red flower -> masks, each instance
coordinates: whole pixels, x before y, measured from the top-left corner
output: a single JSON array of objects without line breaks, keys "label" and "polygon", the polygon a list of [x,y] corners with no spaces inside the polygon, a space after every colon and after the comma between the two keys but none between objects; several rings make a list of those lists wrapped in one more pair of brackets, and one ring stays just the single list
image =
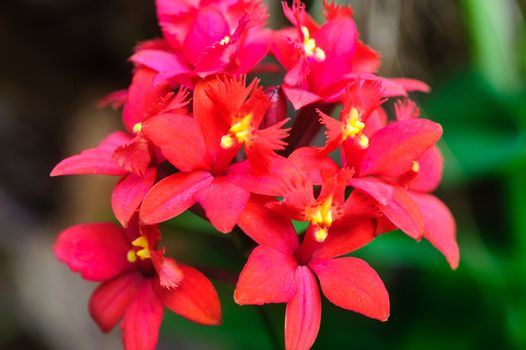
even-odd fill
[{"label": "red flower", "polygon": [[364,152],[356,166],[357,170],[356,177],[350,181],[351,186],[359,190],[353,195],[358,196],[365,193],[376,201],[378,207],[388,220],[388,225],[381,225],[379,231],[384,232],[393,229],[389,222],[417,240],[423,237],[429,240],[437,249],[443,253],[452,268],[457,268],[459,261],[459,251],[456,239],[456,230],[454,218],[447,207],[437,198],[427,193],[433,191],[437,186],[441,177],[443,159],[436,145],[442,133],[440,125],[425,119],[416,118],[419,114],[415,104],[407,100],[396,105],[397,121],[390,123],[374,132],[370,138],[369,146]]},{"label": "red flower", "polygon": [[194,94],[194,118],[185,115],[170,113],[162,114],[148,119],[143,126],[144,133],[160,150],[166,159],[181,171],[158,182],[146,196],[142,205],[140,215],[143,222],[147,224],[162,222],[178,215],[192,206],[195,202],[199,202],[213,225],[221,232],[230,232],[244,209],[251,192],[275,195],[272,180],[264,179],[252,174],[250,168],[243,163],[230,165],[243,144],[250,163],[265,168],[274,157],[273,150],[284,148],[281,140],[287,133],[280,128],[283,122],[262,130],[258,128],[269,105],[268,99],[254,81],[247,88],[244,77],[239,79],[234,78],[214,79],[197,84]]},{"label": "red flower", "polygon": [[[152,82],[155,75],[153,71],[142,67],[137,69],[127,93],[122,118],[128,133],[116,132],[104,139],[98,147],[86,150],[77,155],[64,159],[51,171],[51,176],[82,174],[97,174],[123,176],[114,189],[112,195],[112,208],[117,219],[125,227],[140,205],[144,197],[155,182],[157,175],[157,165],[163,160],[155,152],[152,144],[144,135],[142,131],[142,123],[153,115],[164,113],[186,113],[184,107],[187,94],[185,90],[181,90],[175,96],[167,85],[154,86]],[[122,92],[117,95],[122,97]]]},{"label": "red flower", "polygon": [[389,299],[387,291],[377,273],[363,260],[351,257],[336,258],[367,244],[374,238],[375,226],[371,220],[362,220],[355,223],[352,229],[336,234],[330,234],[323,243],[317,243],[312,228],[307,231],[301,245],[290,221],[276,214],[266,206],[269,200],[262,197],[252,197],[240,219],[239,225],[243,231],[259,244],[252,253],[239,277],[234,296],[236,302],[241,305],[250,304],[287,303],[285,318],[285,339],[286,349],[309,349],[315,341],[319,329],[321,316],[321,306],[319,290],[316,281],[317,276],[323,293],[329,301],[340,307],[383,321],[387,320],[389,313]]},{"label": "red flower", "polygon": [[[358,74],[369,73],[374,73],[378,70],[380,63],[379,55],[358,40],[358,31],[352,16],[352,9],[347,6],[339,6],[324,0],[326,22],[320,26],[310,17],[301,1],[295,0],[291,9],[284,1],[283,6],[284,13],[294,26],[276,32],[271,50],[274,55],[287,71],[284,80],[283,90],[296,110],[304,106],[315,102],[332,103],[338,100],[348,81]],[[428,91],[429,87],[421,82],[410,79],[381,79],[386,89],[386,96],[406,95],[410,90]]]},{"label": "red flower", "polygon": [[163,306],[177,314],[195,322],[206,325],[218,325],[221,321],[219,299],[213,286],[204,275],[192,267],[177,263],[173,260],[164,256],[164,250],[155,250],[160,235],[156,227],[138,227],[135,219],[134,226],[124,230],[111,223],[89,224],[73,226],[60,234],[54,246],[55,255],[74,271],[81,273],[82,277],[89,280],[102,282],[92,295],[89,304],[90,313],[103,332],[109,332],[121,319],[122,338],[126,350],[141,350],[156,349],[159,328],[163,317]]}]

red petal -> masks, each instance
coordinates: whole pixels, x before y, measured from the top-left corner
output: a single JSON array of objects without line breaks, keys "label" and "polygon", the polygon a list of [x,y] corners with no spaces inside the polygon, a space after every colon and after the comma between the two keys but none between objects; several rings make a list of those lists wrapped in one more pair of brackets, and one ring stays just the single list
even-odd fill
[{"label": "red petal", "polygon": [[439,140],[442,134],[442,129],[439,124],[423,119],[409,119],[395,122],[376,132],[370,139],[370,145],[365,154],[360,169],[360,176],[375,174],[393,176],[399,176],[411,169],[413,162],[419,158],[422,154]]},{"label": "red petal", "polygon": [[351,186],[360,190],[366,193],[372,197],[378,202],[382,205],[387,205],[392,199],[394,195],[394,187],[379,180],[375,178],[369,177],[367,178],[353,178],[350,182]]},{"label": "red petal", "polygon": [[53,248],[56,256],[60,261],[64,262],[75,272],[80,272],[83,278],[96,281],[103,281],[111,278],[121,273],[132,266],[126,259],[126,255],[129,249],[129,245],[121,229],[112,223],[102,223],[98,224],[84,224],[71,227],[61,232]]},{"label": "red petal", "polygon": [[150,148],[147,140],[142,137],[138,136],[115,150],[113,157],[122,168],[139,176],[144,176],[150,164],[151,160]]},{"label": "red petal", "polygon": [[240,305],[260,305],[268,303],[285,303],[291,301],[296,292],[296,283],[295,276],[298,265],[294,257],[282,253],[274,249],[263,246],[258,246],[252,252],[239,276],[234,295],[235,302]]},{"label": "red petal", "polygon": [[414,91],[425,92],[427,93],[431,91],[431,88],[425,83],[419,80],[406,78],[389,78],[390,81],[402,87],[405,91],[409,92]]},{"label": "red petal", "polygon": [[126,103],[128,96],[128,90],[126,89],[124,90],[118,90],[107,94],[101,98],[97,101],[97,107],[100,108],[104,108],[111,105],[112,109],[117,109],[121,107]]},{"label": "red petal", "polygon": [[454,218],[448,208],[439,199],[434,196],[426,194],[420,194],[412,193],[412,197],[418,205],[424,217],[425,224],[424,229],[424,237],[430,241],[446,258],[452,269],[457,269],[459,262],[459,248],[456,239],[456,226]]},{"label": "red petal", "polygon": [[328,0],[324,0],[323,2],[324,8],[324,16],[326,19],[328,21],[335,18],[342,17],[352,17],[353,13],[352,7],[348,5],[344,5],[336,4],[333,1],[329,2]]},{"label": "red petal", "polygon": [[377,72],[380,66],[381,62],[380,58],[380,54],[366,45],[358,41],[356,47],[352,60],[352,72],[361,73],[359,72],[373,73]]},{"label": "red petal", "polygon": [[330,228],[328,237],[320,247],[314,252],[313,256],[316,258],[331,258],[344,255],[358,249],[372,241],[375,238],[376,226],[373,220],[361,220],[342,223],[334,222],[332,227]]},{"label": "red petal", "polygon": [[253,131],[252,142],[246,145],[245,150],[246,155],[251,164],[252,169],[260,174],[267,172],[272,163],[273,159],[276,155],[273,151],[284,150],[288,143],[282,140],[287,138],[290,129],[282,128],[289,119],[285,119],[278,123],[265,129],[255,130]]},{"label": "red petal", "polygon": [[159,286],[156,287],[156,292],[159,296],[166,307],[175,313],[194,322],[206,325],[217,325],[221,323],[221,308],[219,299],[216,290],[210,281],[201,272],[189,266],[180,264],[178,266],[183,274],[183,278],[178,287],[170,290]]},{"label": "red petal", "polygon": [[441,180],[443,171],[443,162],[444,162],[442,154],[436,145],[427,150],[418,160],[419,168],[419,171],[411,181],[408,187],[412,190],[420,192],[432,192],[437,188]]},{"label": "red petal", "polygon": [[300,168],[315,185],[321,185],[323,181],[321,173],[325,173],[329,174],[336,173],[339,169],[339,167],[335,161],[319,152],[314,147],[300,147],[295,150],[288,158],[296,167]]},{"label": "red petal", "polygon": [[53,176],[70,175],[91,174],[97,174],[121,176],[127,174],[126,170],[120,167],[118,163],[113,158],[113,154],[115,149],[129,141],[129,137],[126,133],[118,131],[108,135],[97,147],[84,150],[80,154],[69,157],[63,160],[55,166],[50,175]]},{"label": "red petal", "polygon": [[210,165],[202,131],[200,125],[192,118],[188,116],[172,114],[162,114],[151,118],[144,122],[143,129],[148,138],[159,148],[164,156],[174,165],[180,170],[186,172],[198,169],[209,169]]},{"label": "red petal", "polygon": [[324,125],[326,129],[327,129],[325,133],[326,137],[326,143],[323,149],[323,153],[329,153],[335,150],[343,141],[343,131],[344,125],[341,120],[337,120],[319,110],[316,111],[320,117],[320,123]]},{"label": "red petal", "polygon": [[319,330],[321,318],[321,304],[318,286],[315,278],[312,272],[305,266],[300,266],[297,270],[296,275],[297,291],[295,297],[287,304],[285,318],[285,344],[287,350],[309,350],[314,343]]},{"label": "red petal", "polygon": [[223,233],[229,233],[237,223],[241,214],[245,208],[250,195],[248,191],[233,184],[224,177],[215,178],[211,186],[198,191],[194,196],[204,209],[207,217],[217,230]]},{"label": "red petal", "polygon": [[383,321],[388,320],[390,307],[388,293],[382,281],[376,272],[364,261],[360,259],[351,257],[331,259],[328,260],[322,259],[313,260],[309,263],[309,267],[315,272],[318,277],[323,293],[329,301],[342,308],[357,312],[369,317]]},{"label": "red petal", "polygon": [[121,324],[123,341],[126,350],[155,350],[158,340],[159,331],[163,316],[163,305],[161,301],[155,293],[152,286],[153,279],[149,279],[144,281],[140,287],[135,299],[129,306],[126,311],[124,318]]},{"label": "red petal", "polygon": [[403,99],[399,100],[395,103],[395,114],[397,120],[403,120],[416,118],[420,116],[420,111],[418,107],[414,101],[408,98]]},{"label": "red petal", "polygon": [[154,86],[153,82],[156,72],[147,68],[140,68],[135,71],[132,82],[129,88],[128,99],[123,111],[123,121],[128,131],[132,134],[134,125],[144,120],[148,113],[150,108],[155,105],[172,89],[166,84]]},{"label": "red petal", "polygon": [[109,332],[123,316],[127,308],[135,297],[137,293],[140,284],[144,281],[141,275],[136,271],[122,274],[114,278],[99,285],[90,298],[89,307],[89,312],[100,328],[104,332]]},{"label": "red petal", "polygon": [[220,80],[218,79],[209,79],[207,80],[203,80],[197,83],[194,90],[193,101],[193,107],[194,117],[201,127],[203,133],[209,156],[212,161],[215,161],[220,144],[221,138],[227,131],[229,127],[224,119],[218,117],[218,108],[208,95],[208,91],[211,87],[219,84]]},{"label": "red petal", "polygon": [[397,186],[393,186],[373,178],[365,178],[361,179],[351,180],[351,186],[363,191],[378,201],[379,208],[388,219],[401,230],[414,239],[418,240],[423,236],[424,220],[418,206],[408,193]]},{"label": "red petal", "polygon": [[301,88],[298,88],[285,85],[282,85],[282,88],[289,101],[291,102],[295,110],[299,110],[301,108],[305,106],[321,100],[321,97],[313,93]]},{"label": "red petal", "polygon": [[144,177],[141,177],[131,173],[120,180],[114,188],[112,192],[112,209],[117,219],[123,227],[127,227],[128,223],[140,205],[143,199],[155,182],[156,178],[156,168],[153,167],[148,169]]},{"label": "red petal", "polygon": [[299,48],[294,45],[294,41],[299,41],[298,33],[298,29],[291,27],[287,28],[274,31],[273,36],[273,41],[271,47],[272,54],[285,69],[288,70],[292,69],[300,59],[302,59]]},{"label": "red petal", "polygon": [[165,178],[152,187],[144,199],[140,211],[140,217],[143,223],[148,224],[154,224],[165,221],[178,215],[187,209],[195,203],[194,194],[198,191],[208,186],[213,182],[213,178],[208,172],[200,171],[195,171],[191,172],[183,172],[172,175]]},{"label": "red petal", "polygon": [[250,237],[259,244],[275,249],[287,255],[292,255],[299,245],[297,235],[291,222],[280,215],[276,215],[274,211],[266,207],[269,200],[268,198],[259,196],[252,196],[248,202],[245,210],[241,216],[238,224],[243,231]]},{"label": "red petal", "polygon": [[257,175],[253,172],[248,161],[244,161],[229,165],[226,176],[230,182],[252,193],[271,196],[276,196],[280,194],[282,188],[280,178],[274,174]]},{"label": "red petal", "polygon": [[165,258],[164,253],[164,247],[160,250],[151,252],[151,256],[152,262],[157,273],[159,280],[159,285],[164,288],[170,290],[179,286],[183,278],[183,274],[178,264],[174,260],[169,258]]}]

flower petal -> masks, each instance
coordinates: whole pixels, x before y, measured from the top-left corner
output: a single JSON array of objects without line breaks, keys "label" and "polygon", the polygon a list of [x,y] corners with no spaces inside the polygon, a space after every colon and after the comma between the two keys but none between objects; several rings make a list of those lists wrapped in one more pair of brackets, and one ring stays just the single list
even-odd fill
[{"label": "flower petal", "polygon": [[418,172],[409,184],[409,189],[420,192],[432,192],[437,188],[441,180],[443,171],[443,162],[444,162],[442,154],[436,145],[426,151],[418,160],[419,168]]},{"label": "flower petal", "polygon": [[179,269],[182,271],[183,278],[178,287],[171,289],[162,288],[160,285],[155,287],[155,291],[166,307],[175,313],[194,322],[206,325],[217,325],[221,323],[221,308],[219,299],[215,288],[205,275],[192,267],[186,265],[178,264]]},{"label": "flower petal", "polygon": [[284,218],[280,215],[276,215],[274,211],[265,206],[271,198],[253,195],[248,202],[245,210],[241,216],[238,225],[246,234],[259,244],[275,249],[287,255],[291,255],[299,246],[299,242],[293,226],[290,220]]},{"label": "flower petal", "polygon": [[234,299],[237,304],[242,305],[250,304],[253,305],[260,305],[268,303],[285,303],[291,301],[296,293],[296,270],[298,265],[296,261],[292,256],[284,254],[274,249],[263,246],[258,246],[251,253],[246,264],[240,274],[234,294]]},{"label": "flower petal", "polygon": [[295,110],[298,110],[305,106],[321,100],[323,98],[313,93],[301,88],[293,87],[286,85],[282,85],[283,92],[284,92],[288,99],[292,104]]},{"label": "flower petal", "polygon": [[156,178],[156,168],[153,167],[148,169],[144,177],[141,177],[131,173],[124,177],[117,183],[112,192],[112,208],[115,215],[120,224],[124,227],[127,227],[128,223],[140,205],[143,199],[155,182]]},{"label": "flower petal", "polygon": [[296,272],[297,291],[295,297],[286,305],[285,324],[285,340],[286,350],[307,350],[311,348],[317,336],[319,330],[321,318],[321,304],[319,290],[315,277],[308,267],[304,266],[299,266]]},{"label": "flower petal", "polygon": [[158,340],[159,331],[163,316],[163,305],[161,301],[154,292],[152,284],[153,279],[148,279],[143,282],[138,291],[136,297],[129,306],[126,311],[121,325],[123,342],[126,350],[155,350]]},{"label": "flower petal", "polygon": [[103,332],[109,332],[123,316],[127,308],[136,296],[140,284],[144,281],[139,272],[133,271],[119,275],[112,279],[105,282],[98,286],[91,296],[89,304],[89,311],[92,317]]},{"label": "flower petal", "polygon": [[241,214],[245,208],[251,193],[233,184],[225,177],[219,177],[214,179],[210,187],[204,188],[196,193],[194,197],[201,205],[205,209],[205,213],[207,217],[217,230],[223,233],[229,233],[237,223]]},{"label": "flower petal", "polygon": [[171,91],[170,86],[166,84],[157,85],[153,86],[153,80],[157,72],[147,68],[141,67],[135,71],[132,82],[128,91],[128,99],[123,110],[123,121],[129,133],[133,133],[133,127],[138,123],[142,122],[147,115],[151,106],[156,105],[165,95]]},{"label": "flower petal", "polygon": [[218,108],[208,95],[208,91],[214,87],[218,87],[221,82],[220,79],[214,78],[215,79],[200,80],[195,87],[193,97],[193,109],[194,117],[201,127],[204,137],[209,156],[212,161],[216,160],[217,154],[220,147],[221,137],[228,131],[229,127],[226,121],[222,118],[217,117],[219,113]]},{"label": "flower petal", "polygon": [[374,178],[364,178],[360,179],[352,179],[350,185],[366,193],[378,202],[378,207],[389,220],[401,230],[417,241],[422,238],[424,229],[424,220],[418,206],[408,193],[408,192],[397,186],[388,184]]},{"label": "flower petal", "polygon": [[315,272],[318,277],[323,293],[329,301],[342,308],[357,312],[369,317],[383,321],[388,320],[390,307],[388,293],[382,281],[376,272],[364,261],[360,259],[352,257],[332,259],[317,259],[310,262],[309,267]]},{"label": "flower petal", "polygon": [[51,172],[51,176],[90,174],[99,175],[97,174],[120,176],[127,174],[126,170],[119,166],[116,160],[113,159],[113,154],[116,149],[129,141],[129,137],[126,133],[118,131],[108,135],[97,147],[84,150],[79,154],[67,158],[61,161]]},{"label": "flower petal", "polygon": [[452,269],[457,269],[460,257],[458,244],[456,240],[456,226],[454,218],[448,208],[439,199],[432,195],[412,193],[412,197],[416,202],[420,209],[423,215],[425,223],[424,230],[424,237],[432,243],[446,258]]},{"label": "flower petal", "polygon": [[216,42],[222,40],[225,36],[230,34],[229,31],[228,25],[222,13],[217,8],[210,6],[199,9],[195,17],[183,44],[183,53],[186,59],[194,65],[198,62],[200,55],[204,52],[206,48],[212,45]]},{"label": "flower petal", "polygon": [[141,177],[145,176],[147,170],[150,164],[152,157],[150,151],[150,146],[148,141],[141,136],[137,136],[125,144],[117,148],[112,156],[116,160],[120,167]]},{"label": "flower petal", "polygon": [[282,187],[280,179],[277,175],[273,174],[258,175],[253,172],[248,161],[246,160],[231,165],[228,167],[226,176],[230,182],[252,193],[271,196],[276,196],[280,194]]},{"label": "flower petal", "polygon": [[439,140],[442,134],[442,129],[440,125],[425,119],[408,119],[394,122],[382,129],[378,131],[371,137],[369,147],[363,158],[359,172],[360,176],[373,175],[371,174],[394,176],[399,176],[411,169],[413,162],[419,158],[422,154]]},{"label": "flower petal", "polygon": [[208,186],[213,182],[213,178],[210,173],[203,171],[195,171],[191,172],[182,172],[171,175],[165,178],[152,187],[144,199],[140,211],[140,217],[143,223],[148,224],[154,224],[165,221],[178,215],[187,209],[195,203],[194,194],[198,191]]},{"label": "flower petal", "polygon": [[176,52],[171,52],[158,49],[147,49],[143,50],[140,50],[130,57],[131,62],[145,66],[159,72],[165,72],[170,71],[173,77],[175,76],[188,73],[191,69],[184,61],[183,57],[179,56]]},{"label": "flower petal", "polygon": [[333,227],[331,227],[327,238],[313,254],[314,258],[331,258],[344,255],[358,249],[367,244],[375,238],[376,226],[373,220],[366,220],[346,222],[338,225],[338,222],[335,222]]},{"label": "flower petal", "polygon": [[102,281],[109,279],[121,273],[132,266],[126,259],[126,255],[129,249],[129,245],[121,229],[112,223],[99,223],[97,224],[82,224],[71,227],[61,232],[56,241],[53,247],[55,254],[59,260],[67,264],[72,271],[81,273],[82,277],[87,280]]},{"label": "flower petal", "polygon": [[144,122],[143,127],[144,132],[151,141],[159,148],[166,159],[182,171],[191,171],[197,169],[209,169],[210,165],[204,140],[203,134],[199,125],[193,118],[184,115],[170,114],[162,114],[151,118]]}]

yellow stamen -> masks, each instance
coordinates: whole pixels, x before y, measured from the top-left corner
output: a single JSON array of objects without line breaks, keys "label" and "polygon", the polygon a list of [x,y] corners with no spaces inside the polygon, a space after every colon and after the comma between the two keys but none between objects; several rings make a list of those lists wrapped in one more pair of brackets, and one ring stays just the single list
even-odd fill
[{"label": "yellow stamen", "polygon": [[133,250],[129,250],[127,254],[127,260],[131,263],[135,263],[137,259],[137,256],[134,250],[132,249]]},{"label": "yellow stamen", "polygon": [[414,160],[412,164],[412,166],[411,170],[416,173],[418,173],[420,170],[420,166],[418,161]]},{"label": "yellow stamen", "polygon": [[225,45],[229,43],[231,38],[229,37],[231,36],[227,35],[218,43],[221,45]]},{"label": "yellow stamen", "polygon": [[331,211],[332,205],[332,197],[330,196],[319,206],[312,211],[310,215],[310,219],[311,223],[315,225],[320,225],[329,226],[333,223],[332,209]]},{"label": "yellow stamen", "polygon": [[228,134],[222,136],[220,144],[222,148],[227,149],[233,146],[234,140],[241,144],[248,141],[250,137],[251,124],[253,115],[250,113],[241,118],[237,119],[236,118],[234,124],[230,128]]},{"label": "yellow stamen", "polygon": [[363,149],[364,149],[368,148],[369,144],[369,140],[368,137],[362,134],[360,137],[360,139],[358,141],[358,145]]},{"label": "yellow stamen", "polygon": [[325,241],[328,236],[328,233],[326,229],[324,228],[318,228],[314,233],[314,237],[317,242],[321,243]]},{"label": "yellow stamen", "polygon": [[138,122],[140,123],[137,123],[133,126],[132,131],[136,134],[138,134],[142,129],[142,123]]},{"label": "yellow stamen", "polygon": [[323,61],[326,59],[326,55],[324,51],[319,47],[317,45],[315,39],[314,39],[310,37],[310,33],[307,27],[303,26],[301,28],[304,38],[304,50],[307,57],[315,56],[313,57],[318,61]]},{"label": "yellow stamen", "polygon": [[233,146],[233,140],[231,136],[229,135],[223,135],[221,139],[220,145],[223,149],[227,149]]},{"label": "yellow stamen", "polygon": [[343,128],[343,139],[346,140],[350,138],[354,138],[357,135],[361,133],[365,126],[365,124],[360,120],[359,113],[357,109],[353,107],[350,111]]},{"label": "yellow stamen", "polygon": [[[144,236],[140,236],[131,243],[133,247],[143,248],[134,253],[137,256],[142,260],[144,260],[151,257],[149,248],[149,244],[147,238]],[[128,252],[128,261],[130,257],[130,252]]]}]

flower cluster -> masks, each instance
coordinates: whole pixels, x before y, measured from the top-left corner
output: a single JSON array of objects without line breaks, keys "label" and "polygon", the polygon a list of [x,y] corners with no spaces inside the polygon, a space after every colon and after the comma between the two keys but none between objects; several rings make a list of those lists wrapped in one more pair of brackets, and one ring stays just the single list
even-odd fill
[{"label": "flower cluster", "polygon": [[[227,234],[237,227],[257,243],[237,281],[234,298],[238,304],[286,303],[285,338],[286,349],[309,349],[315,341],[320,326],[321,306],[319,286],[327,299],[338,306],[385,322],[389,315],[389,296],[379,276],[364,260],[346,255],[371,242],[378,236],[398,228],[415,240],[426,239],[443,253],[453,270],[459,261],[454,219],[446,206],[431,193],[441,180],[443,159],[436,145],[442,134],[442,126],[420,117],[417,105],[407,97],[409,91],[428,91],[426,84],[415,80],[378,77],[379,55],[360,41],[351,8],[324,1],[326,23],[318,25],[298,0],[290,7],[283,2],[283,11],[291,26],[275,31],[264,28],[268,12],[263,0],[156,0],[157,14],[163,37],[138,45],[131,59],[135,67],[129,89],[110,94],[101,102],[123,108],[122,117],[125,130],[111,133],[99,145],[61,161],[50,175],[99,174],[121,177],[112,192],[112,208],[120,227],[112,223],[82,224],[61,232],[54,247],[57,257],[85,279],[102,282],[90,298],[90,313],[103,331],[110,331],[120,320],[125,349],[155,349],[164,306],[179,315],[207,326],[221,323],[220,303],[213,285],[204,274],[165,255],[159,224],[189,210],[200,212],[218,231]],[[283,85],[263,88],[258,78],[247,79],[247,75],[263,71],[278,73],[285,70]],[[327,139],[322,146],[312,146],[315,135],[324,127]],[[303,221],[309,226],[304,232],[296,232],[292,221]],[[287,118],[287,100],[297,112]],[[261,62],[269,55],[276,61]]]}]

